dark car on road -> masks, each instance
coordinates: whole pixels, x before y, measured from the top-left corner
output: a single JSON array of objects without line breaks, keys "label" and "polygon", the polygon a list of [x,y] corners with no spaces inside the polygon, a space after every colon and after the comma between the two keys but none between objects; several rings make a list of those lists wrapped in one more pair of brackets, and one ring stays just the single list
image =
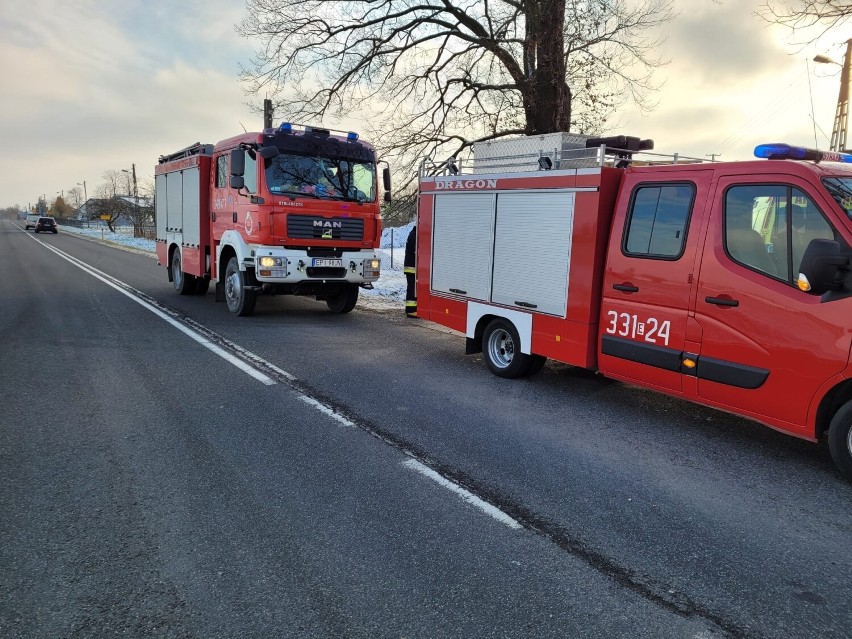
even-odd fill
[{"label": "dark car on road", "polygon": [[41,231],[48,232],[58,233],[58,227],[53,217],[40,217],[35,225],[34,232],[37,233]]}]

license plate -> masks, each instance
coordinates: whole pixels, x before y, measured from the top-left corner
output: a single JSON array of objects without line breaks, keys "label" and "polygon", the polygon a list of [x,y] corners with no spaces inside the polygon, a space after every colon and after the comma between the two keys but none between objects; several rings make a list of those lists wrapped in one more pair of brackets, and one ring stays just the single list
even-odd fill
[{"label": "license plate", "polygon": [[342,267],[342,259],[335,259],[313,258],[313,267]]}]

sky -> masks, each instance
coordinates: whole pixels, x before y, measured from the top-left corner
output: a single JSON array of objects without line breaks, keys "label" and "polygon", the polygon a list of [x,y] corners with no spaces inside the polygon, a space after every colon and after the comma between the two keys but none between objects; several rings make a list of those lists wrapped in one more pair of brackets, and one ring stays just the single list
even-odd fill
[{"label": "sky", "polygon": [[[0,208],[16,204],[25,207],[44,195],[49,202],[85,181],[87,196],[93,197],[106,171],[136,170],[139,182],[151,180],[158,157],[196,142],[213,143],[244,130],[260,130],[262,118],[249,107],[263,98],[246,95],[238,79],[240,65],[249,65],[254,45],[234,31],[246,8],[242,0],[28,0],[0,4]],[[654,139],[656,151],[702,158],[714,153],[721,160],[749,159],[756,144],[780,141],[828,149],[839,88],[839,66],[809,62],[817,52],[841,61],[852,29],[831,31],[815,43],[801,45],[807,35],[768,25],[753,13],[766,0],[674,0],[679,15],[660,30],[665,41],[657,53],[671,62],[657,71],[656,79],[664,84],[654,97],[657,107],[645,115],[627,107],[614,118],[612,132]],[[363,131],[364,121],[355,120],[322,124]]]}]

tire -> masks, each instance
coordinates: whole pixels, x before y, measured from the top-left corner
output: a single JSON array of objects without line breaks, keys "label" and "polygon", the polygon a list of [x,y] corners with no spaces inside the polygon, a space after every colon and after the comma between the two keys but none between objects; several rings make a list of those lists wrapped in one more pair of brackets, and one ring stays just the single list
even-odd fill
[{"label": "tire", "polygon": [[228,262],[225,273],[224,284],[225,300],[231,313],[238,316],[249,316],[254,312],[257,296],[257,291],[247,289],[253,279],[248,272],[240,271],[237,257],[232,257]]},{"label": "tire", "polygon": [[181,254],[179,250],[175,250],[172,257],[172,277],[175,290],[181,295],[187,295],[192,294],[195,290],[196,284],[196,280],[195,276],[187,274],[182,270]]},{"label": "tire", "polygon": [[513,324],[507,320],[498,318],[491,321],[486,327],[482,340],[482,350],[485,361],[492,373],[502,378],[516,378],[526,376],[532,367],[538,360],[534,360],[534,356],[528,355],[520,352],[520,339],[517,331]]},{"label": "tire", "polygon": [[848,481],[852,481],[852,401],[849,401],[840,408],[834,416],[831,422],[828,433],[828,441],[830,453],[835,464],[842,474]]},{"label": "tire", "polygon": [[343,290],[338,294],[326,299],[327,306],[331,312],[338,314],[348,313],[354,309],[357,303],[359,294],[359,286],[356,284],[345,284]]}]

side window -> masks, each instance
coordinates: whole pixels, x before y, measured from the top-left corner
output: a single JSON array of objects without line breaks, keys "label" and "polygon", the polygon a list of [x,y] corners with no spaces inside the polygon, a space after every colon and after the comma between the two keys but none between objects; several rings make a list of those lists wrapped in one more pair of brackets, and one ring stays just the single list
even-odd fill
[{"label": "side window", "polygon": [[667,259],[676,259],[683,253],[685,238],[695,193],[694,184],[683,184],[650,185],[638,187],[634,192],[628,217],[623,250],[627,255]]},{"label": "side window", "polygon": [[732,259],[743,265],[794,285],[802,257],[809,242],[815,238],[834,239],[834,232],[810,198],[800,190],[786,185],[743,185],[729,188],[725,196],[725,234],[726,250]]},{"label": "side window", "polygon": [[216,177],[215,188],[223,188],[228,186],[228,159],[226,153],[217,157],[216,162]]},{"label": "side window", "polygon": [[828,239],[833,240],[837,239],[833,229],[809,199],[805,198],[806,202],[797,207],[794,202],[792,209],[792,218],[790,229],[792,256],[792,265],[791,283],[795,283],[804,253],[811,240],[816,239]]},{"label": "side window", "polygon": [[255,153],[247,150],[245,157],[245,164],[244,181],[246,190],[250,193],[257,193],[257,162]]}]

